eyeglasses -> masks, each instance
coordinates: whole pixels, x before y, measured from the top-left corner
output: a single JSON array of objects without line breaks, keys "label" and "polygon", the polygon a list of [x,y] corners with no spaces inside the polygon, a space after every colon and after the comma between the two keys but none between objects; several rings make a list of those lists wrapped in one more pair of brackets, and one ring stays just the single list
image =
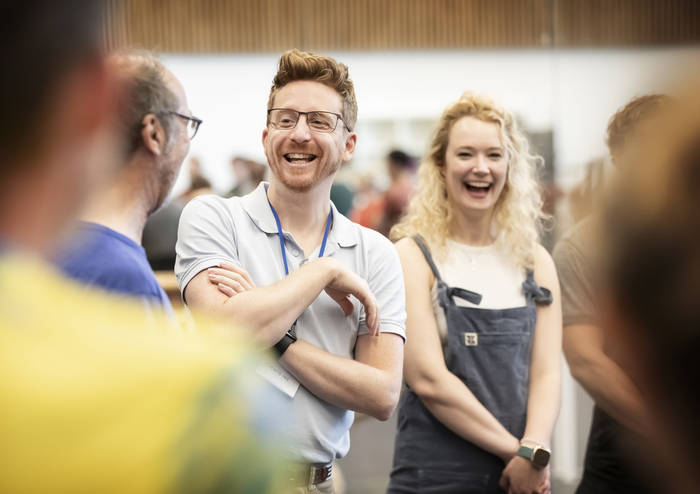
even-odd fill
[{"label": "eyeglasses", "polygon": [[200,126],[203,122],[202,120],[195,117],[182,114],[174,111],[170,111],[170,113],[176,115],[180,117],[188,120],[187,127],[187,133],[190,140],[192,140],[196,134]]},{"label": "eyeglasses", "polygon": [[[301,112],[290,109],[278,108],[268,110],[268,121],[274,128],[282,130],[291,130],[295,128],[299,120],[301,115],[306,115],[308,128],[314,132],[331,133],[335,131],[339,120],[342,120],[341,115],[335,113],[323,111]],[[343,122],[343,125],[348,126]]]}]

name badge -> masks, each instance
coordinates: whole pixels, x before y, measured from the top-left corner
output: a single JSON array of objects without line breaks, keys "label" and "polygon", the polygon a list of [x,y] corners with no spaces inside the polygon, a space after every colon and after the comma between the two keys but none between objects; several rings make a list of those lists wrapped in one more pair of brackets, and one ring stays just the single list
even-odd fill
[{"label": "name badge", "polygon": [[464,337],[465,339],[465,345],[468,346],[478,346],[478,334],[476,333],[465,333]]},{"label": "name badge", "polygon": [[263,359],[256,370],[256,372],[277,388],[292,398],[294,397],[301,383],[295,379],[280,363],[273,360]]}]

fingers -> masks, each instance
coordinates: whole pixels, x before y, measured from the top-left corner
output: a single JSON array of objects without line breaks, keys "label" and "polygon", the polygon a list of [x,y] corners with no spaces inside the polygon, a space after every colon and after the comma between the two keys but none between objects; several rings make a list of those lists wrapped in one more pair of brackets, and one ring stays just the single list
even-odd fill
[{"label": "fingers", "polygon": [[218,289],[223,293],[229,297],[232,297],[237,294],[232,288],[225,285],[221,283],[218,284]]},{"label": "fingers", "polygon": [[248,272],[244,269],[231,263],[223,261],[219,264],[222,269],[236,273],[243,277],[243,279],[247,282],[249,286],[254,288],[256,286]]},{"label": "fingers", "polygon": [[209,268],[208,271],[210,281],[215,284],[222,283],[233,288],[238,293],[254,288],[244,276],[239,273],[219,268]]},{"label": "fingers", "polygon": [[499,486],[504,490],[508,491],[510,486],[510,480],[508,476],[504,473],[501,477],[499,481]]},{"label": "fingers", "polygon": [[348,295],[348,296],[342,298],[336,301],[344,312],[346,316],[348,316],[352,314],[354,310],[354,306]]}]

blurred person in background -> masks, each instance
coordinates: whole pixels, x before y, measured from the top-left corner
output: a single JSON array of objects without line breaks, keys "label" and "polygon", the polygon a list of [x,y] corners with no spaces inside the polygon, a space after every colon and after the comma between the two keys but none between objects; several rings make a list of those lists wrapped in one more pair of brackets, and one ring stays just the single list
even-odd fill
[{"label": "blurred person in background", "polygon": [[[563,235],[555,247],[553,255],[561,283],[563,314],[563,350],[573,376],[595,401],[593,420],[587,447],[582,480],[577,490],[577,494],[612,493],[637,493],[652,492],[640,468],[634,466],[629,444],[624,444],[623,433],[643,434],[651,427],[647,407],[638,389],[620,362],[619,349],[612,347],[598,321],[600,281],[595,272],[596,261],[600,239],[596,232],[599,215],[589,214]],[[635,151],[649,136],[648,126],[653,122],[653,118],[667,102],[668,98],[662,95],[649,95],[634,99],[618,111],[610,120],[607,132],[607,142],[613,164],[619,169],[636,167]],[[602,197],[604,181],[602,170],[592,167],[587,187],[590,197]],[[591,211],[595,204],[594,198],[585,210]]]},{"label": "blurred person in background", "polygon": [[356,411],[387,421],[399,399],[404,338],[405,299],[399,259],[391,242],[377,233],[357,226],[338,213],[330,199],[330,189],[339,167],[353,157],[357,137],[353,130],[357,114],[357,103],[347,67],[331,58],[291,49],[281,56],[268,101],[267,122],[261,138],[271,171],[270,181],[243,198],[200,197],[190,203],[183,212],[178,239],[176,273],[182,294],[191,309],[221,316],[251,330],[264,347],[274,347],[279,359],[262,371],[286,400],[289,473],[288,492],[333,494],[332,461],[344,456],[350,448],[349,430]]},{"label": "blurred person in background", "polygon": [[415,159],[400,150],[394,150],[389,153],[386,159],[387,168],[390,181],[388,189],[381,193],[370,190],[364,193],[362,199],[356,206],[352,214],[353,221],[379,232],[387,238],[391,229],[406,212],[411,194],[414,190],[415,182]]},{"label": "blurred person in background", "polygon": [[382,218],[378,227],[379,232],[388,237],[391,229],[407,211],[409,200],[414,190],[415,182],[415,159],[400,150],[393,150],[387,157],[387,164],[390,180],[390,185],[384,195],[384,205]]},{"label": "blurred person in background", "polygon": [[143,302],[147,310],[165,310],[175,321],[175,315],[169,299],[156,278],[141,244],[143,230],[149,216],[161,208],[169,195],[201,121],[191,115],[184,90],[178,79],[149,53],[125,53],[110,56],[110,60],[118,77],[122,79],[129,92],[119,106],[119,122],[127,137],[127,156],[113,179],[94,195],[81,215],[81,221],[75,229],[69,244],[58,257],[57,263],[67,275],[89,286],[97,287],[125,296],[136,297]]},{"label": "blurred person in background", "polygon": [[557,276],[551,257],[538,242],[538,224],[545,218],[536,170],[539,157],[531,154],[528,141],[510,113],[488,98],[466,93],[444,111],[426,158],[419,170],[419,187],[405,218],[391,230],[403,267],[407,298],[407,337],[404,376],[406,386],[399,409],[393,468],[387,493],[463,492],[532,494],[550,492],[549,445],[560,407],[561,314]]},{"label": "blurred person in background", "polygon": [[179,196],[178,201],[184,206],[195,197],[202,195],[207,195],[212,193],[211,181],[202,174],[200,162],[197,158],[193,157],[189,160],[188,175],[189,173],[190,183],[189,188]]},{"label": "blurred person in background", "polygon": [[4,76],[0,78],[0,108],[13,117],[0,120],[0,397],[0,493],[59,493],[274,492],[274,461],[265,445],[263,425],[250,403],[259,395],[247,369],[251,354],[248,344],[227,342],[216,348],[205,342],[150,333],[139,306],[82,289],[59,275],[46,260],[91,191],[95,192],[126,157],[117,117],[121,95],[129,95],[100,48],[105,3],[93,0],[19,0],[0,3],[0,63]]},{"label": "blurred person in background", "polygon": [[[700,442],[700,390],[700,249],[700,85],[695,84],[690,93],[681,96],[654,118],[645,135],[629,153],[630,162],[621,167],[619,179],[613,188],[603,221],[603,284],[605,288],[600,320],[608,340],[617,348],[636,389],[647,399],[641,431],[647,442],[635,452],[646,459],[647,469],[661,477],[659,492],[682,494],[697,493],[700,485],[700,454],[697,449]],[[633,408],[621,423],[631,425],[638,414]]]},{"label": "blurred person in background", "polygon": [[223,197],[241,197],[248,194],[257,188],[264,178],[266,167],[262,164],[258,163],[254,161],[238,157],[234,157],[231,163],[235,179],[235,186]]}]

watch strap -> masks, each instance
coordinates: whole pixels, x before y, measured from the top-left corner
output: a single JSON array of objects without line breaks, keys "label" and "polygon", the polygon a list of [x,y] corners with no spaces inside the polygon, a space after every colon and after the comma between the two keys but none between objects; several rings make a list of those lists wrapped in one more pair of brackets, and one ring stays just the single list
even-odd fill
[{"label": "watch strap", "polygon": [[531,461],[533,456],[534,448],[522,445],[521,445],[516,454],[516,455],[527,459]]},{"label": "watch strap", "polygon": [[289,331],[282,337],[280,341],[273,346],[274,350],[277,354],[277,358],[281,357],[291,344],[297,341],[297,337]]}]

